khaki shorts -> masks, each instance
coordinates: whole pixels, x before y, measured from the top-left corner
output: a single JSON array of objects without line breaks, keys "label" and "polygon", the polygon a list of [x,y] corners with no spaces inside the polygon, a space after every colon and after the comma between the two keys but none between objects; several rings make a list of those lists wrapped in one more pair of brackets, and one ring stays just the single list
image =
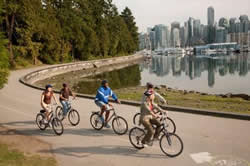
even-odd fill
[{"label": "khaki shorts", "polygon": [[51,111],[52,113],[51,104],[42,103],[43,109],[44,109],[50,113]]}]

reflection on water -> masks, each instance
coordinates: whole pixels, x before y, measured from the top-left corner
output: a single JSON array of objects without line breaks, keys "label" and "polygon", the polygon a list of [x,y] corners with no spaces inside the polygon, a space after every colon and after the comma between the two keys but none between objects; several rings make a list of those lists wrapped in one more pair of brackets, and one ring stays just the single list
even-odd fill
[{"label": "reflection on water", "polygon": [[240,53],[236,55],[206,56],[187,56],[183,57],[173,56],[153,56],[151,61],[143,62],[139,65],[135,65],[118,70],[101,74],[91,77],[89,77],[78,83],[74,87],[75,90],[82,93],[92,94],[96,93],[96,89],[100,86],[100,81],[103,79],[108,79],[112,88],[114,89],[123,88],[141,85],[145,85],[147,82],[151,82],[156,85],[166,85],[173,88],[192,90],[214,94],[241,93],[250,94],[250,55],[248,54],[241,55]]},{"label": "reflection on water", "polygon": [[141,83],[144,84],[149,81],[159,85],[162,84],[166,84],[172,87],[176,87],[181,89],[194,90],[211,93],[246,93],[250,94],[250,84],[249,86],[250,77],[249,73],[250,67],[250,56],[247,54],[241,55],[236,55],[210,56],[189,57],[189,56],[182,57],[172,56],[153,56],[152,60],[149,64],[145,63],[141,65],[142,73],[142,79]]},{"label": "reflection on water", "polygon": [[123,88],[132,87],[140,85],[141,76],[140,75],[139,65],[135,65],[121,69],[105,73],[90,77],[87,78],[83,81],[78,82],[76,85],[74,85],[73,89],[78,92],[88,94],[95,94],[101,83],[101,80],[106,79],[109,81],[109,85],[112,89],[116,89]]}]

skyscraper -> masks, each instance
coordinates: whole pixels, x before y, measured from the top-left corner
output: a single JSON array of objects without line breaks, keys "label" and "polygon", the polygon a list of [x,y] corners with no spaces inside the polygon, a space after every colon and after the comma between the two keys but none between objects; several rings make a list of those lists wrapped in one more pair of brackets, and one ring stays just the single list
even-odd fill
[{"label": "skyscraper", "polygon": [[214,26],[215,14],[214,8],[211,6],[210,8],[209,6],[207,13],[208,25],[210,26]]},{"label": "skyscraper", "polygon": [[208,22],[208,43],[212,43],[215,42],[215,35],[216,31],[214,19],[215,15],[215,12],[213,7],[209,7],[208,10],[207,14]]}]

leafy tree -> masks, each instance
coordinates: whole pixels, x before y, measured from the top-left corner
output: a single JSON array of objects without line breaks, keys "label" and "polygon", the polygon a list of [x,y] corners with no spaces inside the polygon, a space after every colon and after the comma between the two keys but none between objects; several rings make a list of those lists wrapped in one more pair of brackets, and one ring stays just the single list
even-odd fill
[{"label": "leafy tree", "polygon": [[135,19],[133,15],[132,14],[131,10],[127,7],[126,7],[121,14],[121,16],[124,20],[133,39],[133,43],[131,52],[132,51],[134,51],[138,50],[139,42],[139,40],[138,35],[139,37],[138,31],[138,27],[136,25]]},{"label": "leafy tree", "polygon": [[[7,78],[9,73],[8,69],[9,67],[9,60],[8,53],[6,47],[8,41],[4,37],[3,32],[2,34],[2,29],[0,29],[0,89],[4,87],[2,86],[7,82]],[[3,5],[1,0],[0,5],[0,22],[1,24],[4,18],[2,16],[1,18],[3,11]]]}]

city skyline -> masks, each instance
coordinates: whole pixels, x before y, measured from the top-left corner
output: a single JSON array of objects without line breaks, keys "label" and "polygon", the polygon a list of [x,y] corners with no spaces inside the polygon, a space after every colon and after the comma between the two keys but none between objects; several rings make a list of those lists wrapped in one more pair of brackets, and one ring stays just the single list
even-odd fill
[{"label": "city skyline", "polygon": [[170,1],[172,2],[165,1],[161,2],[160,0],[149,1],[135,0],[113,0],[113,1],[121,12],[127,5],[131,9],[134,14],[140,32],[146,32],[148,27],[152,27],[155,25],[162,24],[167,25],[171,25],[172,22],[177,21],[183,25],[186,20],[190,17],[197,18],[195,19],[200,19],[202,24],[207,24],[207,12],[205,12],[209,6],[213,6],[215,10],[215,22],[218,23],[220,18],[223,17],[230,19],[232,16],[237,18],[241,15],[245,14],[250,16],[250,4],[249,0],[241,0],[236,3],[232,0],[220,0],[219,2],[216,0],[203,0],[202,5],[199,0],[195,0],[189,1],[182,0]]}]

